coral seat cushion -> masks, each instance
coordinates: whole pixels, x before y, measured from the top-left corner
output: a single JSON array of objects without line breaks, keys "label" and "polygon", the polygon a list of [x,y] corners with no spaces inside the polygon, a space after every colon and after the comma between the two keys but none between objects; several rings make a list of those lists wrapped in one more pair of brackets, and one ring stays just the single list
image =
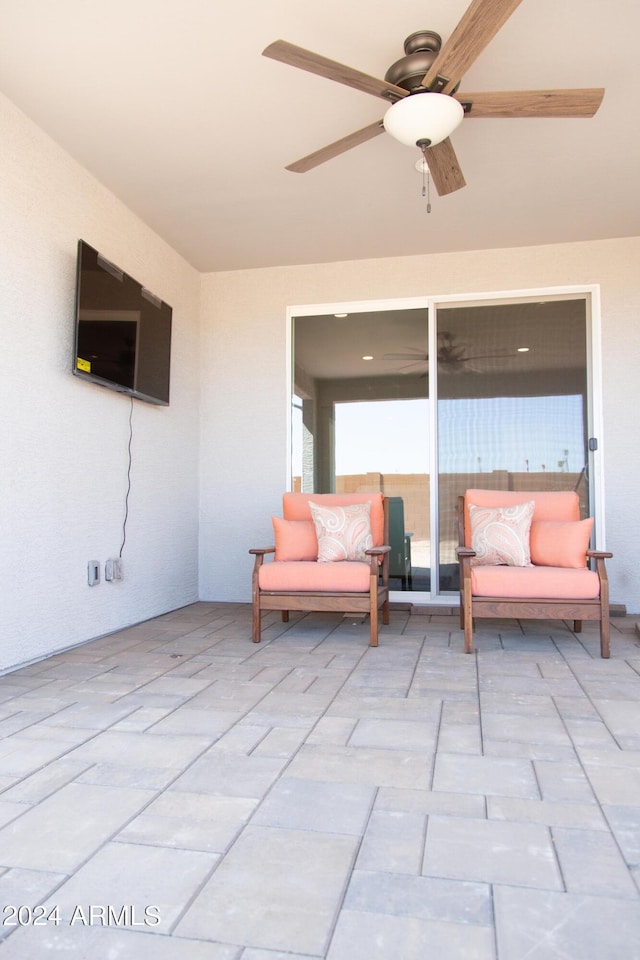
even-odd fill
[{"label": "coral seat cushion", "polygon": [[259,569],[259,585],[261,590],[281,592],[347,592],[368,593],[370,585],[370,566],[369,562],[351,561],[340,561],[327,563],[309,562],[283,562],[266,563]]},{"label": "coral seat cushion", "polygon": [[472,592],[474,596],[515,598],[520,599],[562,599],[573,600],[594,599],[599,597],[600,588],[598,575],[585,567],[581,569],[571,569],[563,567],[532,567],[479,566],[472,568]]}]

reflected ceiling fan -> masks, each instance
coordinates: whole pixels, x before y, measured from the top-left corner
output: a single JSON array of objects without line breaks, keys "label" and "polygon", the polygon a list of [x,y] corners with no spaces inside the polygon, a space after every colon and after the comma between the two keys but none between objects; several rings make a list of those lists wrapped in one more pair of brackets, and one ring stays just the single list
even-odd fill
[{"label": "reflected ceiling fan", "polygon": [[[478,355],[466,355],[466,348],[462,343],[457,343],[454,335],[444,331],[438,334],[438,344],[437,355],[438,367],[443,371],[457,373],[467,371],[479,372],[481,367],[474,365],[474,361],[510,357],[515,356],[514,352],[502,352]],[[419,371],[428,372],[429,360],[427,353],[417,348],[406,348],[406,352],[384,354],[383,360],[401,364],[398,368],[399,372],[408,374]]]},{"label": "reflected ceiling fan", "polygon": [[464,118],[566,117],[592,117],[599,108],[605,90],[601,88],[563,89],[475,93],[457,93],[462,77],[523,0],[473,0],[444,45],[436,32],[422,30],[412,34],[404,41],[405,57],[393,64],[381,80],[282,40],[275,41],[262,52],[264,56],[332,80],[380,98],[391,104],[383,118],[320,149],[287,166],[287,170],[303,173],[386,131],[401,142],[418,147],[422,154],[416,166],[425,162],[437,191],[441,196],[465,187],[465,181],[449,136]]}]

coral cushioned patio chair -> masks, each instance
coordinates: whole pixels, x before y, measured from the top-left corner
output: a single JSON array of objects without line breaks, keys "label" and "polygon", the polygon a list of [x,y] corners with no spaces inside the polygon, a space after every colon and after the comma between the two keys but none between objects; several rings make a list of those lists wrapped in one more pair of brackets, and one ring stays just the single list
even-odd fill
[{"label": "coral cushioned patio chair", "polygon": [[[283,518],[272,517],[276,546],[249,550],[255,557],[252,584],[253,623],[252,638],[256,643],[261,641],[261,614],[263,610],[281,610],[284,623],[289,620],[289,610],[368,613],[370,618],[370,646],[378,646],[378,611],[382,609],[383,624],[389,624],[388,498],[379,493],[329,494],[285,493],[283,497]],[[274,554],[272,562],[264,562],[266,555]]]},{"label": "coral cushioned patio chair", "polygon": [[[573,620],[573,632],[580,632],[583,620],[599,621],[601,657],[609,658],[609,589],[604,560],[613,554],[588,549],[594,519],[580,520],[578,495],[572,491],[549,492],[523,492],[469,489],[458,501],[458,557],[460,569],[460,625],[464,632],[465,653],[473,651],[473,618],[504,618]],[[595,562],[595,570],[588,569],[589,558]]]}]

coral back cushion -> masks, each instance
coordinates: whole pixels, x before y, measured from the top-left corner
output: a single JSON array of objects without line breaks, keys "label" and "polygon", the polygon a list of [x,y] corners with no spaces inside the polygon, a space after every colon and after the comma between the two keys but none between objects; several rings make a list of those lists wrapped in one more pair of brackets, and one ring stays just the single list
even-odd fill
[{"label": "coral back cushion", "polygon": [[586,564],[586,557],[593,525],[593,517],[580,521],[567,522],[553,521],[536,521],[532,523],[530,534],[531,562],[537,565],[568,568],[584,568]]},{"label": "coral back cushion", "polygon": [[509,506],[533,500],[535,504],[533,516],[533,521],[576,521],[580,520],[579,498],[576,492],[570,491],[546,491],[542,492],[524,491],[520,492],[499,490],[469,489],[465,495],[465,545],[471,548],[471,527],[469,515],[469,504],[492,508]]},{"label": "coral back cushion", "polygon": [[286,520],[312,520],[309,501],[331,508],[365,502],[370,502],[370,521],[373,546],[380,546],[384,544],[384,520],[383,493],[329,494],[294,493],[288,492],[283,495],[283,515]]},{"label": "coral back cushion", "polygon": [[275,561],[311,561],[317,559],[318,551],[318,544],[315,527],[313,520],[287,520],[273,516],[272,520],[275,539]]}]

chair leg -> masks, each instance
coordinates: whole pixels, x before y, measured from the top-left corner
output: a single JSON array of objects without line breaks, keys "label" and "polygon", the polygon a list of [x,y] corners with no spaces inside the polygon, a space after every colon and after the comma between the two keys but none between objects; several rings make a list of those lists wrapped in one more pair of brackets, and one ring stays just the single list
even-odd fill
[{"label": "chair leg", "polygon": [[252,611],[252,641],[258,644],[261,640],[261,612],[259,602],[259,598],[254,597]]},{"label": "chair leg", "polygon": [[600,625],[601,657],[607,659],[610,655],[610,617],[609,594],[609,584],[604,567],[604,559],[598,559],[597,564],[600,577]]},{"label": "chair leg", "polygon": [[370,647],[378,647],[378,610],[377,605],[371,604],[370,611]]},{"label": "chair leg", "polygon": [[603,616],[600,622],[600,637],[601,657],[607,659],[610,657],[610,627],[609,618]]},{"label": "chair leg", "polygon": [[461,601],[460,613],[461,619],[461,625],[464,630],[464,647],[465,653],[470,654],[473,652],[473,624],[472,601],[470,591],[464,591]]},{"label": "chair leg", "polygon": [[473,652],[473,624],[472,601],[471,582],[470,569],[468,561],[464,561],[460,566],[460,599],[459,611],[460,629],[464,630],[464,652],[469,654]]},{"label": "chair leg", "polygon": [[473,610],[471,596],[471,584],[465,591],[463,579],[463,585],[460,591],[460,629],[464,631],[464,653],[473,653]]},{"label": "chair leg", "polygon": [[470,615],[466,620],[464,627],[464,645],[465,653],[470,654],[473,652],[473,621]]}]

